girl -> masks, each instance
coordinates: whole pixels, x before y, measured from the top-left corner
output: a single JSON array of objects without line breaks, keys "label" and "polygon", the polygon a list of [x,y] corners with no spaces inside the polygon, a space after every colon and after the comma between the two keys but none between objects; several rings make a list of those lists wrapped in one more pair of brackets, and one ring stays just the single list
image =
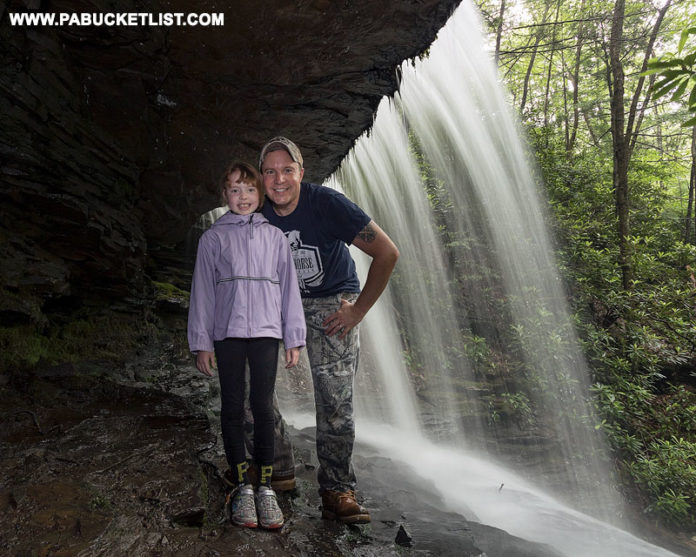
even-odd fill
[{"label": "girl", "polygon": [[[217,360],[221,390],[221,428],[226,456],[230,469],[225,474],[225,481],[232,486],[232,523],[242,526],[273,529],[282,527],[284,520],[273,490],[270,485],[274,455],[274,418],[272,404],[276,375],[279,338],[284,342],[286,368],[294,367],[298,363],[300,348],[305,345],[305,320],[291,251],[285,236],[259,212],[264,200],[262,180],[255,168],[245,163],[232,164],[225,175],[223,195],[230,209],[200,238],[192,282],[188,326],[188,340],[191,351],[196,353],[196,367],[204,374],[210,376]],[[254,420],[254,460],[259,465],[260,485],[255,497],[247,476],[247,464],[243,436],[245,381],[245,364],[248,360],[250,371],[249,401]]]}]

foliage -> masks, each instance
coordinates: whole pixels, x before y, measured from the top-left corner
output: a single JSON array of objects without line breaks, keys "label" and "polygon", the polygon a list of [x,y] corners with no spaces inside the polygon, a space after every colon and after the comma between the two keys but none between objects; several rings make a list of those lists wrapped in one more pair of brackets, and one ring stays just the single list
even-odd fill
[{"label": "foliage", "polygon": [[696,360],[696,328],[694,324],[696,290],[688,264],[696,261],[696,247],[679,242],[679,229],[663,218],[666,199],[658,185],[659,181],[645,168],[635,174],[637,215],[635,231],[641,233],[630,237],[635,274],[632,290],[622,289],[616,254],[615,232],[607,224],[610,219],[606,208],[611,192],[606,179],[591,172],[585,157],[574,160],[571,167],[562,154],[553,165],[547,151],[541,158],[555,218],[554,224],[562,240],[560,255],[565,275],[573,288],[585,350],[594,373],[594,392],[600,423],[615,451],[626,482],[642,488],[645,511],[674,526],[696,525],[696,502],[691,498],[696,491],[694,471],[696,464],[696,394],[680,382],[693,382],[686,372]]},{"label": "foliage", "polygon": [[667,53],[658,58],[652,59],[648,65],[648,69],[643,75],[657,74],[660,80],[653,84],[653,93],[656,99],[671,94],[671,101],[677,102],[688,92],[687,108],[694,116],[685,122],[682,126],[691,126],[696,125],[696,49],[688,53],[684,52],[685,47],[690,35],[696,35],[696,27],[690,27],[682,31],[676,54]]},{"label": "foliage", "polygon": [[696,439],[694,428],[696,417],[696,398],[693,393],[678,386],[666,395],[655,395],[648,389],[630,381],[619,381],[612,384],[598,384],[594,386],[599,408],[605,418],[600,425],[608,435],[613,445],[620,452],[622,469],[638,485],[645,489],[646,511],[676,526],[694,525],[694,511],[696,504],[693,495],[696,491]]},{"label": "foliage", "polygon": [[680,383],[693,381],[686,372],[696,360],[696,329],[694,322],[696,291],[687,264],[696,261],[696,247],[679,242],[679,229],[663,218],[666,200],[657,178],[672,179],[670,175],[650,174],[650,167],[635,172],[636,235],[630,237],[635,274],[632,290],[622,289],[616,254],[616,241],[608,207],[611,193],[607,177],[590,170],[597,167],[588,155],[577,158],[571,164],[556,150],[556,165],[547,151],[540,157],[555,218],[554,225],[562,240],[560,255],[565,275],[573,290],[585,349],[595,376],[594,394],[602,428],[616,452],[626,482],[641,487],[646,511],[674,526],[696,525],[696,502],[691,498],[696,489],[694,470],[696,463],[696,394]]},{"label": "foliage", "polygon": [[531,401],[529,399],[525,394],[519,392],[515,393],[503,393],[501,397],[503,405],[507,412],[515,416],[518,423],[523,422],[529,425],[534,424],[534,414]]},{"label": "foliage", "polygon": [[[692,271],[696,266],[696,249],[681,241],[686,204],[682,186],[688,182],[691,137],[680,129],[680,114],[674,114],[674,108],[649,100],[629,169],[631,193],[631,234],[628,238],[634,274],[630,290],[622,289],[612,174],[612,155],[603,41],[607,36],[606,22],[611,6],[592,2],[562,3],[555,41],[543,19],[545,4],[528,0],[526,21],[509,19],[500,54],[500,69],[513,92],[510,99],[518,108],[525,78],[531,81],[522,117],[552,210],[550,224],[558,240],[561,269],[571,293],[582,344],[593,373],[593,393],[599,419],[597,428],[604,432],[611,444],[625,492],[637,493],[646,513],[675,528],[696,527],[696,430],[696,378],[693,371],[696,359],[696,280]],[[635,51],[625,53],[627,92],[640,77],[641,38],[648,27],[643,22],[651,7],[637,2],[627,7],[626,42]],[[674,44],[672,39],[688,19],[689,7],[681,4],[668,14],[656,46],[664,52]],[[571,50],[560,48],[552,57],[552,50],[583,34],[577,51],[580,71],[573,77]],[[676,88],[658,77],[652,93],[665,96]],[[537,49],[545,51],[533,61],[531,73],[526,77],[538,34],[542,33]],[[684,32],[676,52],[693,67],[693,60],[684,54]],[[580,89],[576,113],[572,101],[574,88]],[[573,122],[577,115],[577,138],[572,142]],[[655,65],[643,77],[659,75]],[[499,14],[494,5],[488,4],[487,13]],[[689,80],[680,95],[696,83]]]}]

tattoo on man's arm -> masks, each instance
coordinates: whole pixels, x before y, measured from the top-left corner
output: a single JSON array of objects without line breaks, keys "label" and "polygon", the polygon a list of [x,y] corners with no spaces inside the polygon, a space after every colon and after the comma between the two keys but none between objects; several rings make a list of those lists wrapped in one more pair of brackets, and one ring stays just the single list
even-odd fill
[{"label": "tattoo on man's arm", "polygon": [[369,222],[358,234],[359,238],[368,243],[370,243],[374,241],[376,237],[376,232],[372,226]]}]

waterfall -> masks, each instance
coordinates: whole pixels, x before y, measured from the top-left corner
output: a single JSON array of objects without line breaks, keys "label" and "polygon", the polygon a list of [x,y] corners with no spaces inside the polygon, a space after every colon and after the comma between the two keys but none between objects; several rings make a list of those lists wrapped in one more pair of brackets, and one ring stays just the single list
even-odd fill
[{"label": "waterfall", "polygon": [[[443,493],[454,510],[468,506],[483,520],[519,535],[554,545],[568,555],[671,555],[616,528],[623,504],[615,492],[607,461],[607,450],[589,399],[589,372],[576,338],[546,225],[545,207],[531,163],[490,55],[486,50],[478,13],[467,1],[462,3],[430,49],[427,58],[403,63],[398,94],[381,102],[370,133],[363,135],[326,185],[345,191],[394,239],[402,255],[388,289],[363,322],[361,362],[355,397],[359,439],[376,444],[397,458],[421,462],[431,481],[442,482]],[[496,492],[502,474],[514,484],[502,501]],[[366,275],[366,261],[356,252],[361,279]]]},{"label": "waterfall", "polygon": [[229,207],[225,205],[215,208],[200,215],[193,225],[188,230],[185,242],[184,251],[185,255],[194,261],[199,239],[206,230],[223,215],[229,211]]}]

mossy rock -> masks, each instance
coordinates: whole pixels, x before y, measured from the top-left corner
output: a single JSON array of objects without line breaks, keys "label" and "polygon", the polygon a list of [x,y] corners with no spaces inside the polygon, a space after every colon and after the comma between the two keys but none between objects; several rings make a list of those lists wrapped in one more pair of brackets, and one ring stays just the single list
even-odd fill
[{"label": "mossy rock", "polygon": [[158,306],[170,309],[188,309],[189,299],[189,292],[185,291],[170,283],[164,282],[152,281],[155,288],[155,299]]},{"label": "mossy rock", "polygon": [[84,314],[65,323],[51,323],[45,326],[34,324],[22,324],[0,328],[0,372],[30,369],[40,365],[53,366],[65,363],[74,363],[86,360],[120,361],[153,338],[156,332],[155,326],[141,315],[121,314],[111,311],[106,311],[95,314]]}]

